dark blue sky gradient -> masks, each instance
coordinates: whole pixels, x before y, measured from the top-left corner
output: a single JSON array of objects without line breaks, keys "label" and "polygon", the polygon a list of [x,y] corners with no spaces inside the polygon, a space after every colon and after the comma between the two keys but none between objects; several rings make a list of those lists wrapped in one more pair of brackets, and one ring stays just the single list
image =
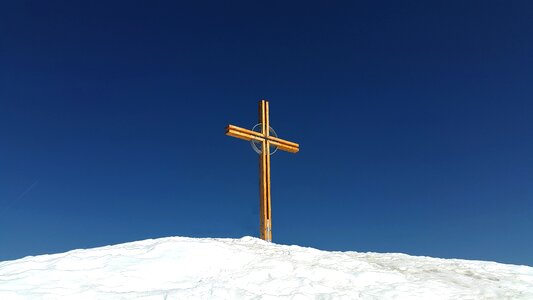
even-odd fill
[{"label": "dark blue sky gradient", "polygon": [[34,1],[7,1],[0,3],[0,260],[174,235],[196,237],[237,237],[258,235],[258,159],[248,143],[223,135],[228,123],[250,128],[257,122],[257,102],[262,98],[270,100],[271,124],[281,137],[301,143],[301,152],[295,155],[279,151],[272,158],[273,236],[276,243],[305,245],[322,249],[405,253],[438,257],[475,259],[533,265],[533,1],[326,1],[322,2],[128,1],[118,2]]}]

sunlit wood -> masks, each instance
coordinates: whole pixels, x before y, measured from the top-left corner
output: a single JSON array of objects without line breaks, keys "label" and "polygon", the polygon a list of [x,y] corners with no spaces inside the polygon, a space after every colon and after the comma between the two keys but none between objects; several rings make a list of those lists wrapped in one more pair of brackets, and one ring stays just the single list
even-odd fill
[{"label": "sunlit wood", "polygon": [[[270,150],[268,141],[263,139],[261,147],[262,151],[260,154],[260,173],[259,171],[260,179],[260,237],[267,241],[271,241],[269,231],[269,219],[268,215],[269,205],[269,195],[270,187],[268,173],[270,166],[268,159]],[[259,113],[259,124],[261,124],[261,132],[264,137],[268,136],[269,129],[267,128],[268,121],[266,105],[266,101],[261,100],[258,107]]]},{"label": "sunlit wood", "polygon": [[259,185],[260,201],[259,205],[260,211],[260,238],[267,241],[272,241],[272,219],[270,169],[270,148],[275,147],[280,150],[295,153],[299,151],[299,144],[281,139],[270,135],[269,110],[269,103],[265,100],[261,100],[258,107],[259,123],[261,125],[260,132],[250,130],[233,125],[226,126],[226,135],[249,141],[256,141],[261,143],[261,152],[259,156]]},{"label": "sunlit wood", "polygon": [[232,130],[234,129],[229,129],[226,131],[226,135],[227,135],[242,139],[249,141],[251,140],[262,141],[264,140],[264,138],[253,135],[246,133],[241,132],[243,131]]},{"label": "sunlit wood", "polygon": [[291,147],[299,148],[299,144],[292,142],[287,141],[273,136],[269,136],[268,138],[269,140],[277,142],[281,144],[284,144]]},{"label": "sunlit wood", "polygon": [[[233,125],[228,125],[226,129],[226,134],[232,136],[243,139],[250,141],[249,140],[253,139],[257,141],[261,141],[264,136],[261,132],[258,132],[250,130]],[[289,152],[295,153],[299,151],[299,146],[297,143],[291,142],[272,136],[268,136],[267,139],[272,142],[270,144],[277,147],[282,150]]]},{"label": "sunlit wood", "polygon": [[299,150],[299,148],[289,146],[285,144],[278,143],[278,142],[268,140],[270,145],[278,147],[278,149],[289,152],[293,153],[297,153]]},{"label": "sunlit wood", "polygon": [[253,135],[259,137],[264,137],[264,135],[260,132],[258,132],[233,125],[228,125],[226,129],[227,130],[238,131],[242,133],[247,134]]}]

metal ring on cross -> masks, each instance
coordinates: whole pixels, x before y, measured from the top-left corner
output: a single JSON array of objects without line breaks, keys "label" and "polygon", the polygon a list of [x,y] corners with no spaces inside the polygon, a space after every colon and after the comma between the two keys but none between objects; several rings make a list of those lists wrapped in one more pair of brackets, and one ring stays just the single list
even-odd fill
[{"label": "metal ring on cross", "polygon": [[[253,149],[256,153],[261,154],[262,152],[262,142],[258,141],[252,139],[250,142]],[[252,131],[260,132],[262,131],[259,131],[261,128],[262,123],[258,123],[253,127]],[[272,127],[269,126],[269,135],[277,138],[277,134]],[[274,154],[277,151],[278,147],[276,146],[272,147],[271,145],[270,150],[270,155]],[[272,148],[274,148],[273,152]],[[260,128],[259,129],[259,130],[256,129]]]}]

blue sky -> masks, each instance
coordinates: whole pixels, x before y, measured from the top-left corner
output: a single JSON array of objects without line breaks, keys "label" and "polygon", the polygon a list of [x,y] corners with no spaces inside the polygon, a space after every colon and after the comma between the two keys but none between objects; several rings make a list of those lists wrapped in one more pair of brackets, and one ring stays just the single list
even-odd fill
[{"label": "blue sky", "polygon": [[271,124],[280,137],[300,143],[300,153],[277,152],[272,158],[273,240],[278,243],[303,245],[322,249],[405,253],[438,257],[475,259],[533,265],[533,120],[533,6],[530,1],[418,1],[254,2],[195,1],[191,3],[135,1],[89,3],[72,1],[13,1],[0,3],[0,260],[167,236],[216,237],[258,236],[258,159],[248,143],[223,135],[227,123],[250,128],[257,122],[257,102],[262,98],[270,100]]}]

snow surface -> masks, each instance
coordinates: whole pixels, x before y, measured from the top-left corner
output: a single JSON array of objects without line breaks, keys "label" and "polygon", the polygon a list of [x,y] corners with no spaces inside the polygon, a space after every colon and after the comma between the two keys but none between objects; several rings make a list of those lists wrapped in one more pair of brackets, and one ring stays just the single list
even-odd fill
[{"label": "snow surface", "polygon": [[533,299],[533,267],[510,265],[490,262],[410,256],[403,254],[390,254],[322,251],[310,248],[274,244],[250,237],[238,239],[202,239],[178,237],[169,237],[83,250],[75,250],[59,254],[34,256],[11,261],[0,262],[0,299],[194,299],[435,299]]}]

